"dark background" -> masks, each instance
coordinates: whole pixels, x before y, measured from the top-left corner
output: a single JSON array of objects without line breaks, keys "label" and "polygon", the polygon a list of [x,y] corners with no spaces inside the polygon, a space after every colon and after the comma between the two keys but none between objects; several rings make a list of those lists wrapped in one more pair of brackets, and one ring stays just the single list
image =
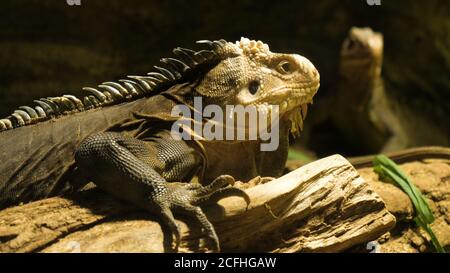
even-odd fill
[{"label": "dark background", "polygon": [[317,66],[321,74],[322,86],[318,95],[332,92],[339,56],[340,44],[351,26],[369,26],[384,34],[385,41],[384,78],[394,91],[405,95],[430,101],[448,110],[450,106],[450,18],[450,5],[448,0],[409,1],[405,0],[381,0],[381,6],[369,6],[365,0],[320,0],[281,2],[275,1],[231,1],[227,0],[209,1],[160,1],[138,0],[133,1],[105,0],[81,0],[81,6],[69,6],[65,0],[2,0],[0,6],[0,116],[8,116],[17,106],[31,104],[33,98],[66,94],[80,95],[80,88],[132,74],[146,74],[160,58],[171,54],[171,49],[177,46],[193,47],[196,40],[222,38],[233,41],[243,36],[264,41],[276,52],[294,52],[306,56]]}]

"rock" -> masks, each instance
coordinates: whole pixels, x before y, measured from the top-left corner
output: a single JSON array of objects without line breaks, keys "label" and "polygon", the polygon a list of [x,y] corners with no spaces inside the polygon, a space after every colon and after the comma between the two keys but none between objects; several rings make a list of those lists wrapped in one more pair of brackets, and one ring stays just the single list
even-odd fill
[{"label": "rock", "polygon": [[376,193],[380,195],[380,197],[384,200],[389,211],[397,217],[397,221],[410,220],[412,219],[412,215],[414,211],[413,206],[408,196],[401,190],[397,187],[391,184],[386,183],[377,181],[370,181],[369,183]]}]

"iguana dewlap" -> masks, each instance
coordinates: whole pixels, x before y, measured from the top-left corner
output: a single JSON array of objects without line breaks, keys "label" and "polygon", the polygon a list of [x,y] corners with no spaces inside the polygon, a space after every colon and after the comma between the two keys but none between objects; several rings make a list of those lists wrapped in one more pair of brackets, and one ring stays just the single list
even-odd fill
[{"label": "iguana dewlap", "polygon": [[[160,216],[164,224],[171,228],[179,243],[181,237],[171,212],[184,213],[197,219],[212,240],[214,249],[219,251],[219,242],[213,227],[200,208],[200,204],[230,195],[238,195],[247,198],[244,192],[233,187],[223,187],[233,183],[235,179],[244,181],[257,176],[277,176],[281,174],[287,157],[289,132],[297,134],[302,128],[308,104],[319,88],[319,73],[310,61],[300,55],[272,53],[267,44],[243,38],[235,43],[223,41],[199,41],[209,48],[197,51],[180,48],[174,49],[175,58],[161,58],[163,66],[145,76],[131,76],[117,82],[106,82],[95,88],[83,88],[88,93],[82,100],[69,95],[36,100],[34,106],[21,107],[8,118],[0,120],[0,140],[2,144],[0,170],[0,206],[2,207],[70,192],[91,181],[103,190]],[[274,151],[262,152],[260,146],[261,140],[215,141],[174,139],[170,130],[177,118],[170,115],[175,105],[186,105],[193,109],[193,97],[201,97],[205,105],[216,105],[222,109],[229,105],[255,106],[259,110],[272,113],[274,105],[279,106],[279,148]],[[187,182],[197,175],[201,184]]]}]

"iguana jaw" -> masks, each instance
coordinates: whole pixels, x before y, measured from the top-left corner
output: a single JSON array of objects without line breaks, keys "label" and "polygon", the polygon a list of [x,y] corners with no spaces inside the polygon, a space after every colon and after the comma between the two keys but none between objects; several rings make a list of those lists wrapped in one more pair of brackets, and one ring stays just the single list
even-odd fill
[{"label": "iguana jaw", "polygon": [[[309,99],[305,99],[305,97],[300,97],[298,98],[289,98],[278,105],[279,114],[279,118],[282,122],[286,122],[290,123],[290,131],[294,137],[297,137],[303,129],[304,121],[307,115],[308,108],[308,104],[312,103],[312,97]],[[264,111],[269,113],[269,120],[272,113],[274,104],[271,104],[264,103],[257,106],[259,111]],[[317,88],[313,93],[317,92]]]}]

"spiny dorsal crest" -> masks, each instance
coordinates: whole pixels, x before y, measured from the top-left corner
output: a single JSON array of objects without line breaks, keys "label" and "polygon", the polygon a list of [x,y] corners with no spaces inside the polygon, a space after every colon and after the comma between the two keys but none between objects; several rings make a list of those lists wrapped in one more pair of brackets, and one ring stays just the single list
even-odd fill
[{"label": "spiny dorsal crest", "polygon": [[80,112],[133,100],[146,96],[151,96],[173,85],[187,80],[208,65],[213,66],[222,60],[232,56],[245,55],[256,60],[267,57],[270,52],[268,46],[260,41],[255,41],[244,38],[233,44],[222,39],[214,41],[204,40],[199,41],[196,43],[208,45],[208,49],[196,51],[184,48],[177,47],[173,51],[177,58],[162,58],[161,62],[164,66],[154,66],[156,71],[150,72],[145,76],[129,76],[116,82],[111,81],[102,83],[95,88],[85,86],[82,90],[87,94],[82,98],[78,98],[72,95],[65,95],[58,97],[50,97],[34,100],[35,105],[31,106],[21,106],[9,116],[0,120],[0,131],[7,130],[40,122],[77,112]]}]

